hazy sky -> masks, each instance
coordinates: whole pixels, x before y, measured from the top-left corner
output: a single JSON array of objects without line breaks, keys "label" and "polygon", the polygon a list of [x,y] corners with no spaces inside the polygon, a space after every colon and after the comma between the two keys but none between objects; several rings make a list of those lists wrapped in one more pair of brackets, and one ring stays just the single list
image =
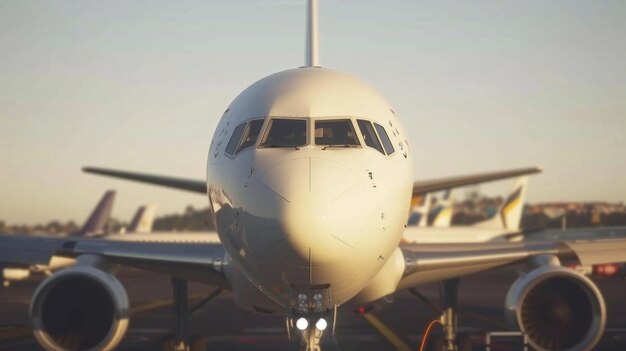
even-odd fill
[{"label": "hazy sky", "polygon": [[[119,190],[113,216],[127,221],[138,204],[157,202],[160,214],[182,210],[187,203],[201,208],[208,205],[206,197],[80,173],[80,167],[87,165],[204,179],[208,147],[216,122],[232,99],[243,89],[265,75],[304,64],[305,0],[221,1],[52,1],[2,0],[0,6],[0,219],[10,223],[31,223],[55,219],[83,221],[104,190]],[[415,1],[373,1],[319,0],[321,66],[346,71],[372,84],[393,104],[408,131],[414,154],[415,178],[427,178],[535,165],[544,167],[545,174],[531,178],[528,201],[575,200],[626,201],[626,1]]]}]

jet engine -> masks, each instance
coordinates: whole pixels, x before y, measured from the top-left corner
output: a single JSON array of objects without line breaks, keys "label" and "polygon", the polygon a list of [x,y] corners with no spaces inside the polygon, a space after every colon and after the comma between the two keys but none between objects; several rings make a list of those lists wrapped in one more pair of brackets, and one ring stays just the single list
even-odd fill
[{"label": "jet engine", "polygon": [[604,331],[606,320],[606,310],[604,300],[600,292],[591,280],[575,271],[559,266],[546,265],[518,278],[511,287],[506,297],[505,308],[508,321],[527,335],[530,345],[539,350],[591,350],[599,341]]},{"label": "jet engine", "polygon": [[128,326],[129,304],[127,294],[120,282],[111,274],[90,266],[75,266],[57,272],[42,282],[35,292],[33,296],[30,308],[30,313],[34,334],[40,344],[47,350],[112,350],[120,342],[126,331]]}]

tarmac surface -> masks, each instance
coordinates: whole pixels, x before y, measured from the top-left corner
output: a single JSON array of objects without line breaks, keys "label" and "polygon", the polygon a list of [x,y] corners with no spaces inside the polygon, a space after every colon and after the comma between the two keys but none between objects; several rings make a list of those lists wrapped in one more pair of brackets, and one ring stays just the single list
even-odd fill
[{"label": "tarmac surface", "polygon": [[[323,350],[361,351],[378,350],[418,350],[424,328],[432,319],[437,319],[439,314],[429,305],[407,292],[402,292],[395,295],[392,302],[381,302],[371,311],[363,315],[347,309],[339,309],[335,336],[327,331]],[[285,322],[283,317],[250,314],[235,305],[229,292],[224,292],[194,313],[192,321],[192,332],[205,338],[208,350],[293,350],[293,344],[289,342],[284,326]],[[171,283],[168,277],[135,270],[126,269],[117,274],[130,296],[132,313],[129,330],[118,350],[160,350],[162,337],[174,329],[174,316],[171,305]],[[461,279],[459,327],[470,336],[474,350],[484,350],[484,331],[510,331],[504,317],[503,308],[506,292],[517,276],[516,268],[506,268]],[[0,351],[10,350],[21,351],[42,350],[32,335],[29,324],[28,309],[32,293],[41,279],[31,278],[26,281],[14,283],[10,288],[0,289]],[[597,350],[607,351],[626,350],[626,305],[624,301],[626,281],[615,278],[603,278],[596,281],[606,300],[608,316],[606,332]],[[213,287],[191,283],[189,287],[190,307],[212,292]],[[523,350],[521,338],[513,338],[493,344],[492,350]],[[417,289],[434,303],[439,304],[439,285],[433,284]]]}]

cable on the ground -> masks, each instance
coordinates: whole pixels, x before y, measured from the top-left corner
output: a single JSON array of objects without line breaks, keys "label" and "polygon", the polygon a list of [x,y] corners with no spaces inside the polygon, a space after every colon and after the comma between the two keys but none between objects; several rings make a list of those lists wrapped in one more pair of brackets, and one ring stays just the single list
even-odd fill
[{"label": "cable on the ground", "polygon": [[434,320],[432,320],[425,329],[423,334],[422,337],[421,345],[420,346],[419,351],[424,351],[424,350],[426,343],[426,342],[431,331],[433,326],[438,323],[438,324],[442,325],[440,321],[441,320],[436,319]]}]

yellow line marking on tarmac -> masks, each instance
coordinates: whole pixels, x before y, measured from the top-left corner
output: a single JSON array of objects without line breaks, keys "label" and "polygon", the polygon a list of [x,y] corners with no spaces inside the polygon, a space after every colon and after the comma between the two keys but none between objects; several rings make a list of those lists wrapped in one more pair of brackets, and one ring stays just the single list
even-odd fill
[{"label": "yellow line marking on tarmac", "polygon": [[[158,300],[135,307],[130,310],[131,314],[141,313],[172,305],[174,300],[168,299],[166,300]],[[213,290],[207,290],[189,295],[188,298],[189,300],[196,299],[203,297],[210,293]]]},{"label": "yellow line marking on tarmac", "polygon": [[362,315],[376,330],[386,338],[388,342],[394,346],[396,350],[401,351],[412,351],[412,349],[404,342],[396,334],[377,318],[372,314],[368,312]]}]

